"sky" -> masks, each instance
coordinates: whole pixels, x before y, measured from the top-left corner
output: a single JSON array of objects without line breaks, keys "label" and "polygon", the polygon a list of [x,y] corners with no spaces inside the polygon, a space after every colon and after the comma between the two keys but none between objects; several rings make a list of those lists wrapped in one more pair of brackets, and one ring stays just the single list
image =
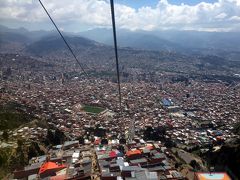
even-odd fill
[{"label": "sky", "polygon": [[[240,31],[240,0],[208,0],[203,1],[199,0],[115,0],[115,6],[116,24],[117,28],[124,28],[132,31],[139,30],[149,31],[162,30],[185,30],[208,31]],[[62,31],[77,32],[95,28],[111,28],[111,21],[109,0],[41,0],[55,21]],[[42,29],[47,30],[53,29],[53,26],[37,0],[0,0],[0,24],[13,28],[24,27],[31,30],[38,30]]]},{"label": "sky", "polygon": [[[124,4],[134,8],[139,8],[145,6],[155,7],[158,4],[159,0],[115,0],[116,3]],[[182,3],[190,5],[195,5],[202,2],[202,0],[169,0],[168,2],[172,4],[179,5],[183,4]],[[216,0],[211,0],[207,1],[204,2],[206,2],[213,3],[218,1]]]}]

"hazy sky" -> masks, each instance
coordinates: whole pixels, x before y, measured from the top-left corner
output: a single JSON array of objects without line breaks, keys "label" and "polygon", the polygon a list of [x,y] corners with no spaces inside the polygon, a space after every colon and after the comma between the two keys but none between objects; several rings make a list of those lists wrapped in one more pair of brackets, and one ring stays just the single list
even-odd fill
[{"label": "hazy sky", "polygon": [[[162,29],[195,30],[212,31],[239,31],[240,27],[240,0],[212,0],[208,1],[192,0],[115,0],[116,16],[116,23],[118,28],[125,28],[131,30],[149,30],[147,31]],[[109,0],[42,0],[51,15],[58,25],[62,30],[76,32],[98,27],[103,28],[111,26],[110,9]],[[44,11],[37,0],[0,0],[0,24],[9,26],[10,27],[23,27],[34,30],[43,29],[53,29],[53,27]]]}]

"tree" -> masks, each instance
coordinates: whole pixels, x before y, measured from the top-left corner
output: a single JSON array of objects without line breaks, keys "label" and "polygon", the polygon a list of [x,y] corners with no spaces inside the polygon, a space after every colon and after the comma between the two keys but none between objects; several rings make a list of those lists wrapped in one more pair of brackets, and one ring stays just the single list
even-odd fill
[{"label": "tree", "polygon": [[18,139],[17,142],[18,148],[17,146],[16,153],[13,157],[12,155],[10,159],[10,164],[11,170],[19,169],[25,166],[23,165],[26,165],[27,161],[27,159],[25,159],[25,155],[24,152],[26,152],[23,145],[23,140]]},{"label": "tree", "polygon": [[19,139],[17,141],[18,148],[17,146],[17,151],[22,151],[23,144],[23,140]]},{"label": "tree", "polygon": [[48,130],[45,143],[47,145],[52,144],[54,141],[54,134],[52,130]]},{"label": "tree", "polygon": [[45,152],[41,150],[38,143],[36,142],[31,142],[31,143],[28,149],[28,160],[29,160],[33,157],[40,156],[38,155],[43,155],[44,153]]},{"label": "tree", "polygon": [[33,157],[39,156],[38,155],[38,154],[34,146],[32,145],[31,145],[28,150],[28,160],[29,160]]},{"label": "tree", "polygon": [[4,131],[2,135],[3,139],[7,141],[8,141],[9,136],[7,131]]},{"label": "tree", "polygon": [[165,142],[165,146],[168,148],[171,148],[176,146],[176,145],[171,139],[167,139]]},{"label": "tree", "polygon": [[181,167],[182,163],[176,162],[175,165],[176,170],[177,168]]},{"label": "tree", "polygon": [[147,127],[144,131],[143,135],[144,133],[144,139],[150,140],[152,137],[153,132],[153,128],[151,127]]},{"label": "tree", "polygon": [[76,139],[80,142],[78,143],[84,145],[85,143],[83,136],[80,136]]},{"label": "tree", "polygon": [[200,165],[198,164],[196,160],[192,160],[190,163],[190,164],[194,169],[199,170],[200,169]]},{"label": "tree", "polygon": [[2,167],[6,165],[7,163],[8,157],[8,153],[7,155],[6,151],[3,150],[5,149],[0,149],[0,167]]},{"label": "tree", "polygon": [[233,132],[236,134],[240,135],[240,122],[238,123],[234,126]]},{"label": "tree", "polygon": [[65,138],[65,134],[61,131],[58,129],[54,130],[56,131],[50,130],[48,130],[46,139],[45,144],[47,145],[52,144],[50,145],[55,145],[62,144]]},{"label": "tree", "polygon": [[118,148],[118,150],[124,154],[125,154],[125,149],[123,145],[119,145]]},{"label": "tree", "polygon": [[144,133],[144,139],[149,140],[153,140],[157,141],[160,140],[164,140],[164,136],[166,133],[166,127],[164,126],[160,126],[158,127],[153,129],[152,127],[148,127],[145,129],[143,135]]},{"label": "tree", "polygon": [[56,129],[54,137],[54,144],[56,145],[57,144],[61,144],[64,140],[65,136],[63,132],[58,129]]},{"label": "tree", "polygon": [[107,145],[108,144],[108,140],[106,139],[102,139],[101,142],[102,145]]},{"label": "tree", "polygon": [[119,141],[120,144],[126,144],[126,139],[125,138],[121,138]]},{"label": "tree", "polygon": [[98,124],[94,130],[94,135],[100,137],[104,137],[106,134],[106,129],[102,128],[101,128]]}]

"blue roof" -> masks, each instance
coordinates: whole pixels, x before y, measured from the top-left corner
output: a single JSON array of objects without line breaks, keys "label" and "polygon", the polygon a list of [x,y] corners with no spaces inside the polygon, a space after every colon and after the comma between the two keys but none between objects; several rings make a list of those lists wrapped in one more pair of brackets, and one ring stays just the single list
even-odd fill
[{"label": "blue roof", "polygon": [[162,98],[162,102],[164,106],[171,106],[172,104],[172,102],[168,99],[164,98],[163,100]]}]

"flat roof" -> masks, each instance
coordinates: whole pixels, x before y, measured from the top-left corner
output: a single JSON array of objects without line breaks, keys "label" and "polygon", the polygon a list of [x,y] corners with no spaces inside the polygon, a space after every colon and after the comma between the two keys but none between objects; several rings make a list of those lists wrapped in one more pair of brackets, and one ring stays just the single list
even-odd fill
[{"label": "flat roof", "polygon": [[223,172],[216,172],[209,174],[211,173],[200,172],[198,173],[196,173],[197,178],[200,180],[231,180],[231,179],[228,175],[227,173]]}]

